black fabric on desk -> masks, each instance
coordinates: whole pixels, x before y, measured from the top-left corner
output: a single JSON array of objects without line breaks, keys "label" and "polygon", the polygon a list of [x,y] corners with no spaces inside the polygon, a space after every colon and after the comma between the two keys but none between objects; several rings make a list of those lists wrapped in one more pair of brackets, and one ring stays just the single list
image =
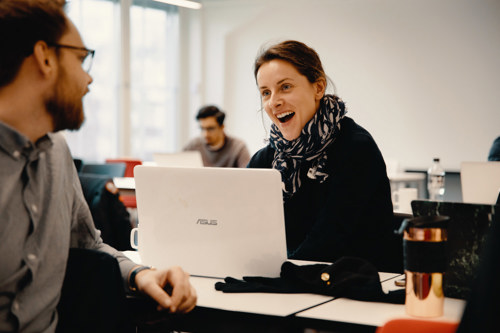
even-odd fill
[{"label": "black fabric on desk", "polygon": [[399,290],[387,293],[383,293],[377,269],[371,264],[363,259],[355,257],[343,257],[331,264],[296,265],[288,261],[282,264],[280,278],[258,277],[243,277],[243,281],[230,277],[226,277],[224,282],[215,283],[215,289],[228,293],[255,292],[284,293],[316,293],[340,298],[341,297],[364,301],[371,301],[404,304],[405,298],[405,290]]}]

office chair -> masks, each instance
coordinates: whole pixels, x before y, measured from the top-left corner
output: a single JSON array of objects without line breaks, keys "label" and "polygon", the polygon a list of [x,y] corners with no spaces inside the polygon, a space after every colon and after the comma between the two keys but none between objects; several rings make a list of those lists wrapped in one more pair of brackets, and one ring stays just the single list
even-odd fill
[{"label": "office chair", "polygon": [[81,173],[88,173],[95,174],[106,175],[112,178],[115,177],[124,177],[125,173],[126,165],[125,163],[100,164],[86,164],[84,163],[81,169]]},{"label": "office chair", "polygon": [[75,166],[76,169],[79,174],[81,171],[81,169],[83,165],[83,160],[78,158],[73,158],[73,159]]},{"label": "office chair", "polygon": [[389,321],[382,326],[377,328],[376,333],[398,333],[402,332],[407,333],[425,333],[429,332],[438,333],[455,333],[458,327],[459,323],[449,322],[441,322],[428,320],[406,319],[394,319]]},{"label": "office chair", "polygon": [[126,158],[109,158],[105,160],[107,164],[121,163],[125,163],[126,166],[124,174],[124,177],[134,177],[134,175],[133,170],[136,165],[142,165],[142,161],[138,159]]}]

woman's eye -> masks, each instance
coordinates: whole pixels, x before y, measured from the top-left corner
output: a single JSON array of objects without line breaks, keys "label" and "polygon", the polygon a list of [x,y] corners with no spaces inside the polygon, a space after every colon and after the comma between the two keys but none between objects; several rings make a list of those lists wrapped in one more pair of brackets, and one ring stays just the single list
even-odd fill
[{"label": "woman's eye", "polygon": [[289,84],[284,84],[282,87],[283,90],[287,90],[291,88],[291,85]]},{"label": "woman's eye", "polygon": [[269,96],[269,91],[263,91],[261,94],[262,97],[266,97]]}]

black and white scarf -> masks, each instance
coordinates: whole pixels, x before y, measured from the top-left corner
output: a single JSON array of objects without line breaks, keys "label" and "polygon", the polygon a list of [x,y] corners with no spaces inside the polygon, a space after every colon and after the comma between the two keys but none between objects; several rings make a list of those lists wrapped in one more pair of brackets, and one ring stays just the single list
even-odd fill
[{"label": "black and white scarf", "polygon": [[270,137],[270,146],[275,149],[274,159],[272,163],[272,167],[280,172],[282,177],[284,201],[289,198],[301,187],[300,166],[303,161],[313,161],[312,166],[308,171],[307,176],[312,179],[317,179],[321,184],[327,179],[328,175],[325,170],[327,158],[326,151],[327,147],[333,142],[340,132],[340,120],[345,116],[346,110],[344,102],[338,97],[334,95],[325,95],[321,100],[319,109],[310,121],[303,127],[300,136],[292,141],[285,140],[275,123],[271,126]]}]

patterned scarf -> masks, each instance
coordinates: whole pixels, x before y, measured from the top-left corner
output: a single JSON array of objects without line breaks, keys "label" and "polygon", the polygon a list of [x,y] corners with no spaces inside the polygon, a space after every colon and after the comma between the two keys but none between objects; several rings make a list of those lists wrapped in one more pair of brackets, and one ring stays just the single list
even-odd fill
[{"label": "patterned scarf", "polygon": [[271,166],[281,172],[282,179],[284,200],[290,198],[301,186],[300,168],[302,161],[313,161],[312,165],[307,174],[309,178],[318,180],[321,184],[327,179],[328,175],[325,169],[327,160],[326,149],[333,142],[340,132],[340,120],[345,116],[346,110],[344,102],[338,97],[334,95],[325,95],[321,100],[319,109],[311,120],[304,126],[299,137],[292,141],[289,141],[284,138],[278,128],[274,123],[271,127],[270,136],[270,146],[275,149],[274,159]]}]

